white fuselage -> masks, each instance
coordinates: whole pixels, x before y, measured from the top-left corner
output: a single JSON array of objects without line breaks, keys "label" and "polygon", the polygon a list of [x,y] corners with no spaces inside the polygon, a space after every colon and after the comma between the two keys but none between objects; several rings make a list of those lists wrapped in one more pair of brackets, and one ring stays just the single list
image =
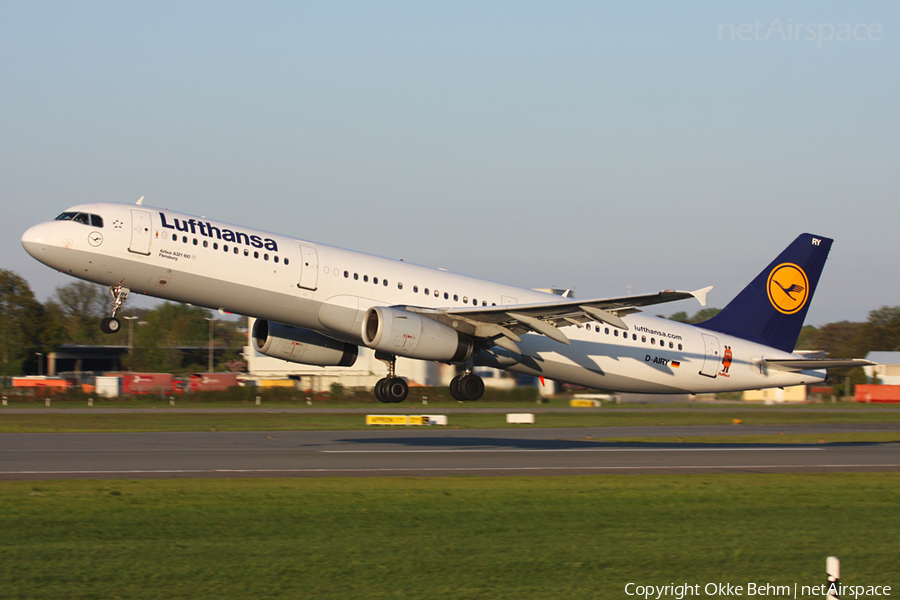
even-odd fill
[{"label": "white fuselage", "polygon": [[[23,234],[23,245],[34,258],[66,274],[108,286],[120,284],[134,292],[311,329],[337,339],[361,345],[363,316],[371,306],[412,306],[433,308],[554,302],[560,297],[340,248],[144,206],[98,202],[73,207],[67,211],[100,215],[102,228],[70,220],[40,223]],[[761,359],[797,358],[789,353],[699,327],[641,314],[625,316],[628,332],[600,323],[565,327],[571,347],[535,333],[522,335],[521,355],[496,347],[475,353],[475,363],[595,388],[642,393],[696,393],[753,389],[813,383],[825,379],[824,371],[784,372],[760,368]]]}]

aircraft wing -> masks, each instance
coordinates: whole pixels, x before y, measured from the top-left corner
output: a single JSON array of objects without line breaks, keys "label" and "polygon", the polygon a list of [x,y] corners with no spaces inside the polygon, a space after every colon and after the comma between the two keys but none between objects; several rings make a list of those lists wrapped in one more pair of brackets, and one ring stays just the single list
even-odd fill
[{"label": "aircraft wing", "polygon": [[832,368],[860,367],[878,364],[871,361],[860,359],[839,359],[817,358],[789,359],[766,359],[764,358],[757,361],[760,365],[774,370],[792,372],[797,372],[807,370],[816,370]]},{"label": "aircraft wing", "polygon": [[567,299],[553,302],[482,307],[456,307],[445,309],[436,309],[416,307],[404,307],[409,311],[424,315],[452,326],[477,338],[490,338],[495,344],[517,353],[521,353],[514,342],[521,342],[521,335],[530,332],[539,333],[567,345],[572,344],[559,328],[564,326],[599,321],[624,330],[629,330],[621,317],[638,312],[642,307],[692,298],[697,298],[704,307],[707,293],[711,290],[712,286],[691,292],[670,290],[661,291],[655,294],[637,295],[600,299],[576,300]]}]

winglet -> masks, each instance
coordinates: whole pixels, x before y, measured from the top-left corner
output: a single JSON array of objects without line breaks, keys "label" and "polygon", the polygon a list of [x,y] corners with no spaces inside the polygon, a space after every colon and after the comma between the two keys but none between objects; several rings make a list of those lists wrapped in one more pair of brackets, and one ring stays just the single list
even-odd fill
[{"label": "winglet", "polygon": [[709,286],[704,288],[690,292],[699,302],[704,308],[707,304],[707,296],[708,292],[712,290],[714,286]]},{"label": "winglet", "polygon": [[144,201],[144,196],[141,196],[136,203],[138,205],[142,205],[143,199]]}]

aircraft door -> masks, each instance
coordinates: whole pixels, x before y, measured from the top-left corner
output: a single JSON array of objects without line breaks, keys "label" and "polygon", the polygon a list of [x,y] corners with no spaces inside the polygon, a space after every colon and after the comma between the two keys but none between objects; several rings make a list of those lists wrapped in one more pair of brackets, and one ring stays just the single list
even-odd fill
[{"label": "aircraft door", "polygon": [[706,334],[702,334],[705,348],[705,353],[704,362],[700,374],[712,378],[716,378],[720,361],[719,352],[719,339],[715,336]]},{"label": "aircraft door", "polygon": [[300,280],[297,287],[313,291],[317,290],[318,261],[317,250],[313,247],[305,246],[301,246],[301,267]]},{"label": "aircraft door", "polygon": [[152,236],[152,227],[151,214],[147,211],[132,209],[132,228],[131,241],[128,249],[131,252],[144,255],[149,255]]}]

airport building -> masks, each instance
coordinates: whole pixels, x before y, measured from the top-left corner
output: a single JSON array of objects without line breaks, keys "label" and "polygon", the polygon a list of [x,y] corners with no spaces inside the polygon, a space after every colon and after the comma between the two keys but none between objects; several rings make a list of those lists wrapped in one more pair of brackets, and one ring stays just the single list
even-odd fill
[{"label": "airport building", "polygon": [[883,385],[900,385],[900,352],[869,352],[865,358],[878,364],[863,367],[869,382],[873,384],[876,379]]}]

